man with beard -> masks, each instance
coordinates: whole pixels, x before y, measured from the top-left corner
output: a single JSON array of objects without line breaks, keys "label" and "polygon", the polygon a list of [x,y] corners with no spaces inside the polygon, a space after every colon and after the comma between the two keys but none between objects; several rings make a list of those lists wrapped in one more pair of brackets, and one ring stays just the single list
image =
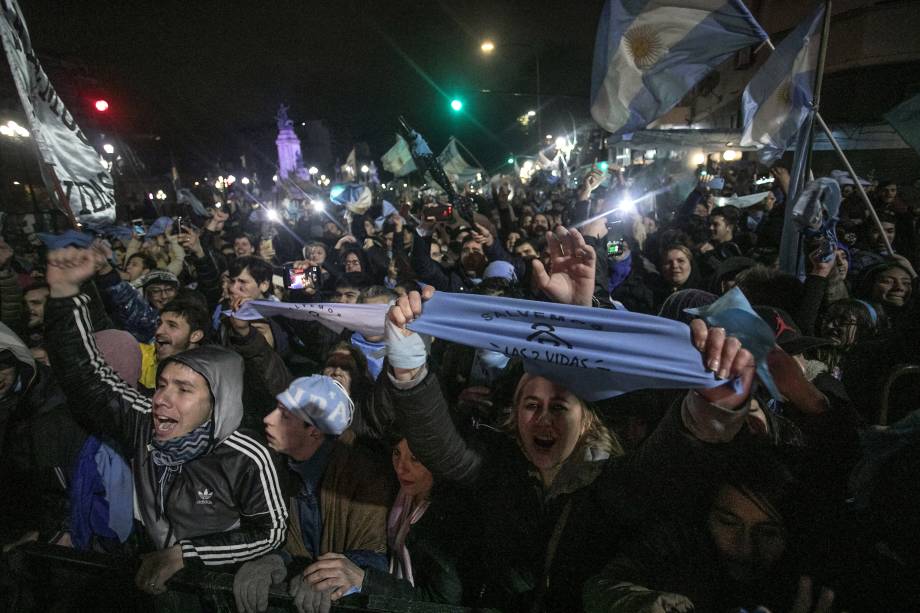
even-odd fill
[{"label": "man with beard", "polygon": [[26,339],[28,346],[37,346],[43,344],[44,312],[49,293],[49,289],[47,285],[43,283],[38,283],[26,289],[23,294],[23,300],[25,305],[27,317],[26,330],[27,335]]},{"label": "man with beard", "polygon": [[[153,343],[160,324],[159,315],[164,306],[180,293],[178,278],[169,271],[153,270],[140,277],[142,295],[130,283],[123,281],[117,271],[113,269],[109,261],[111,253],[106,245],[98,245],[103,257],[98,259],[95,281],[107,311],[119,327],[129,332],[141,343]],[[215,302],[219,291],[219,275],[216,264],[211,253],[203,248],[198,233],[183,227],[183,232],[180,236],[180,243],[188,252],[186,258],[194,265],[198,280],[198,288],[209,301]]]}]

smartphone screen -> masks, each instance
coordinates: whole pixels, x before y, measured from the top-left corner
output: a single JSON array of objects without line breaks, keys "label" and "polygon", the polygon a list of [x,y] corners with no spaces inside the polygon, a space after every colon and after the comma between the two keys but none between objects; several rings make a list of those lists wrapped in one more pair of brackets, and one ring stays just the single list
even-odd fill
[{"label": "smartphone screen", "polygon": [[283,276],[284,284],[287,289],[303,289],[306,284],[305,280],[306,272],[304,268],[294,268],[292,263],[287,263],[283,265]]}]

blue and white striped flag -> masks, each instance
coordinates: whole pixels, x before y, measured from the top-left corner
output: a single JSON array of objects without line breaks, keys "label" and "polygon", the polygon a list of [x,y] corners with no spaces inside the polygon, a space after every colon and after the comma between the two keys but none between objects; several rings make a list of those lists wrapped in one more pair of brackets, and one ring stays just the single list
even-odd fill
[{"label": "blue and white striped flag", "polygon": [[815,74],[821,39],[820,30],[826,6],[822,3],[810,18],[802,23],[779,44],[748,85],[744,91],[742,107],[744,118],[741,146],[761,146],[760,155],[761,162],[769,166],[783,154],[794,142],[813,105]]},{"label": "blue and white striped flag", "polygon": [[592,73],[591,106],[592,117],[606,130],[621,135],[641,129],[676,106],[693,86],[736,51],[765,41],[768,37],[741,0],[608,0],[601,15],[597,33]]}]

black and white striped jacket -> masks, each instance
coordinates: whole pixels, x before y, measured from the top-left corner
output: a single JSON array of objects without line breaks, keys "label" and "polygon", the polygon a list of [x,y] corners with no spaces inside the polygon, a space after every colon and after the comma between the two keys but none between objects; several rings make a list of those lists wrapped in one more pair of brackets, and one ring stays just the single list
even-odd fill
[{"label": "black and white striped jacket", "polygon": [[135,490],[135,512],[158,549],[180,544],[185,563],[212,565],[235,564],[260,557],[284,545],[287,513],[272,455],[260,441],[238,429],[242,416],[242,360],[237,354],[222,348],[207,345],[169,358],[192,368],[208,381],[214,401],[215,446],[207,454],[185,463],[169,485],[162,515],[157,504],[157,480],[150,454],[153,431],[152,402],[121,380],[104,361],[93,339],[86,295],[48,300],[45,317],[48,348],[55,375],[67,397],[73,415],[84,428],[113,445],[132,465]]}]

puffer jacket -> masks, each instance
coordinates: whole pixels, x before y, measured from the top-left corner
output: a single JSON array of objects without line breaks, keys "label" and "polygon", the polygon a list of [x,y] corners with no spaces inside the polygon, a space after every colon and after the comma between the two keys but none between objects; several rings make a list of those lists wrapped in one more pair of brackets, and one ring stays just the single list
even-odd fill
[{"label": "puffer jacket", "polygon": [[235,353],[210,345],[178,354],[160,364],[160,369],[175,360],[205,377],[213,398],[214,442],[209,452],[184,464],[165,494],[164,513],[160,514],[157,500],[158,486],[150,451],[153,434],[152,402],[122,382],[105,363],[94,342],[88,315],[87,295],[50,299],[46,311],[47,333],[58,341],[48,348],[55,373],[68,398],[71,413],[88,430],[110,444],[132,464],[139,513],[148,535],[158,550],[180,544],[186,564],[227,565],[254,559],[280,547],[285,539],[287,513],[272,456],[261,443],[238,429],[242,419],[242,358]]}]

